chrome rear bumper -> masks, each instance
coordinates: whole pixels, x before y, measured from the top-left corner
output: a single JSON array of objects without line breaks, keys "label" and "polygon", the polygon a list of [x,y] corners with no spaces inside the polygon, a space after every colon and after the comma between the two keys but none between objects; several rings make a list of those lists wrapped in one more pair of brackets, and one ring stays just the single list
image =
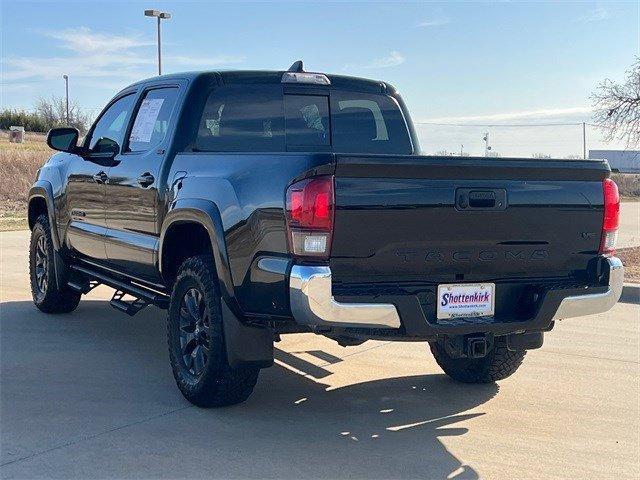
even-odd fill
[{"label": "chrome rear bumper", "polygon": [[563,299],[553,318],[555,320],[559,319],[577,317],[605,312],[612,308],[618,301],[622,292],[624,280],[624,268],[620,259],[616,257],[611,257],[606,259],[609,266],[609,273],[608,290],[602,293],[572,296]]},{"label": "chrome rear bumper", "polygon": [[401,324],[399,315],[395,306],[391,304],[357,303],[339,303],[332,297],[332,275],[329,266],[306,266],[294,265],[291,270],[290,281],[290,301],[292,314],[296,321],[302,324],[321,326],[365,327],[374,328],[399,328]]},{"label": "chrome rear bumper", "polygon": [[[342,327],[396,329],[401,327],[400,315],[395,305],[388,303],[344,303],[336,301],[332,295],[332,276],[330,266],[315,266],[293,265],[290,276],[289,289],[291,313],[297,322],[304,325]],[[529,327],[544,328],[553,320],[601,313],[611,309],[620,298],[623,286],[624,268],[621,261],[615,257],[605,259],[609,268],[608,277],[608,287],[605,292],[595,293],[568,296],[562,299],[556,309],[551,300],[539,310],[549,312],[527,322],[511,322],[485,324],[481,327],[498,332],[521,329],[525,330]],[[467,330],[477,329],[478,326],[466,325]],[[549,291],[557,295],[560,291]],[[438,327],[438,331],[445,333],[443,329]]]}]

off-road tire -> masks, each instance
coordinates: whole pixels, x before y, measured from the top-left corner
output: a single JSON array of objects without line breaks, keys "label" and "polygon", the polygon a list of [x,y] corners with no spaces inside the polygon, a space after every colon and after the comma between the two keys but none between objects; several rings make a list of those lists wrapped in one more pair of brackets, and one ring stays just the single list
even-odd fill
[{"label": "off-road tire", "polygon": [[461,358],[452,358],[446,352],[443,345],[437,342],[430,343],[430,349],[437,363],[448,376],[457,381],[467,383],[489,383],[501,380],[510,376],[520,367],[526,354],[526,350],[512,351],[507,348],[506,337],[495,337],[494,346],[485,357],[479,359]]},{"label": "off-road tire", "polygon": [[[167,322],[167,332],[170,360],[175,380],[180,391],[187,400],[197,406],[206,408],[227,406],[244,402],[251,394],[257,381],[259,368],[233,369],[228,364],[224,337],[220,295],[214,262],[211,256],[201,255],[186,259],[179,269],[172,291]],[[185,362],[180,339],[181,331],[181,309],[183,299],[188,292],[194,289],[200,291],[203,311],[208,320],[207,345],[207,357],[200,375],[194,375]]]},{"label": "off-road tire", "polygon": [[[50,225],[47,215],[41,214],[36,220],[31,233],[29,252],[29,269],[30,283],[33,301],[37,308],[46,313],[68,313],[76,309],[81,299],[81,294],[71,289],[66,285],[59,287],[55,277],[54,250]],[[46,267],[42,266],[46,263]]]}]

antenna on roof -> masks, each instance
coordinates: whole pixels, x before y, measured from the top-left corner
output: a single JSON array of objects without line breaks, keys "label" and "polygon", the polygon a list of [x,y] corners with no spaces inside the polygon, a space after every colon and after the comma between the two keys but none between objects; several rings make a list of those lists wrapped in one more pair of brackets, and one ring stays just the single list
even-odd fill
[{"label": "antenna on roof", "polygon": [[295,61],[288,70],[288,72],[304,72],[303,61],[301,60],[297,60],[299,61]]},{"label": "antenna on roof", "polygon": [[290,68],[282,74],[281,83],[315,84],[318,85],[330,85],[331,83],[329,79],[326,75],[319,73],[304,72],[302,60],[298,60],[292,64]]}]

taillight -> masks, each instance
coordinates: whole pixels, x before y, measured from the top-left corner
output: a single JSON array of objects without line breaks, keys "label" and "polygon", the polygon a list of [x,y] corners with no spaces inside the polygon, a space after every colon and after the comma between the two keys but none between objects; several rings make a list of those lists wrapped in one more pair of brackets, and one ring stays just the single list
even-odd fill
[{"label": "taillight", "polygon": [[333,228],[334,208],[334,189],[332,176],[321,176],[303,180],[292,185],[286,191],[286,212],[287,232],[290,252],[295,255],[304,257],[329,258]]},{"label": "taillight", "polygon": [[613,254],[615,250],[618,232],[619,222],[620,199],[617,185],[612,179],[605,179],[603,182],[604,204],[604,215],[600,248],[600,253],[609,254]]}]

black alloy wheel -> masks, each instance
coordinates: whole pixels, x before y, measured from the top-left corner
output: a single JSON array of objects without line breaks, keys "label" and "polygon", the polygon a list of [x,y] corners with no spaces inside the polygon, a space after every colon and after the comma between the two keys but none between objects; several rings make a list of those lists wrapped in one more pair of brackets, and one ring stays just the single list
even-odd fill
[{"label": "black alloy wheel", "polygon": [[213,258],[208,255],[198,255],[186,259],[179,268],[174,282],[168,311],[167,330],[170,363],[178,387],[185,398],[195,405],[202,407],[221,407],[235,404],[245,401],[251,394],[258,378],[259,368],[232,368],[228,362],[222,314],[222,300],[218,286],[217,275]]},{"label": "black alloy wheel", "polygon": [[48,277],[50,260],[48,254],[45,235],[41,235],[37,240],[35,247],[35,266],[34,264],[35,272],[35,285],[37,290],[36,293],[38,297],[42,297],[46,296],[48,285]]},{"label": "black alloy wheel", "polygon": [[73,311],[79,304],[81,297],[81,293],[73,290],[66,284],[66,277],[57,278],[56,270],[59,266],[64,271],[66,267],[65,260],[61,257],[56,260],[56,252],[53,246],[52,233],[47,215],[43,214],[36,219],[32,228],[29,249],[29,270],[30,284],[33,301],[37,308],[46,313],[67,313]]},{"label": "black alloy wheel", "polygon": [[181,301],[180,309],[179,313],[180,317],[180,345],[182,357],[184,365],[191,375],[197,378],[203,373],[209,356],[210,342],[210,318],[201,292],[196,288],[190,288],[184,295]]}]

